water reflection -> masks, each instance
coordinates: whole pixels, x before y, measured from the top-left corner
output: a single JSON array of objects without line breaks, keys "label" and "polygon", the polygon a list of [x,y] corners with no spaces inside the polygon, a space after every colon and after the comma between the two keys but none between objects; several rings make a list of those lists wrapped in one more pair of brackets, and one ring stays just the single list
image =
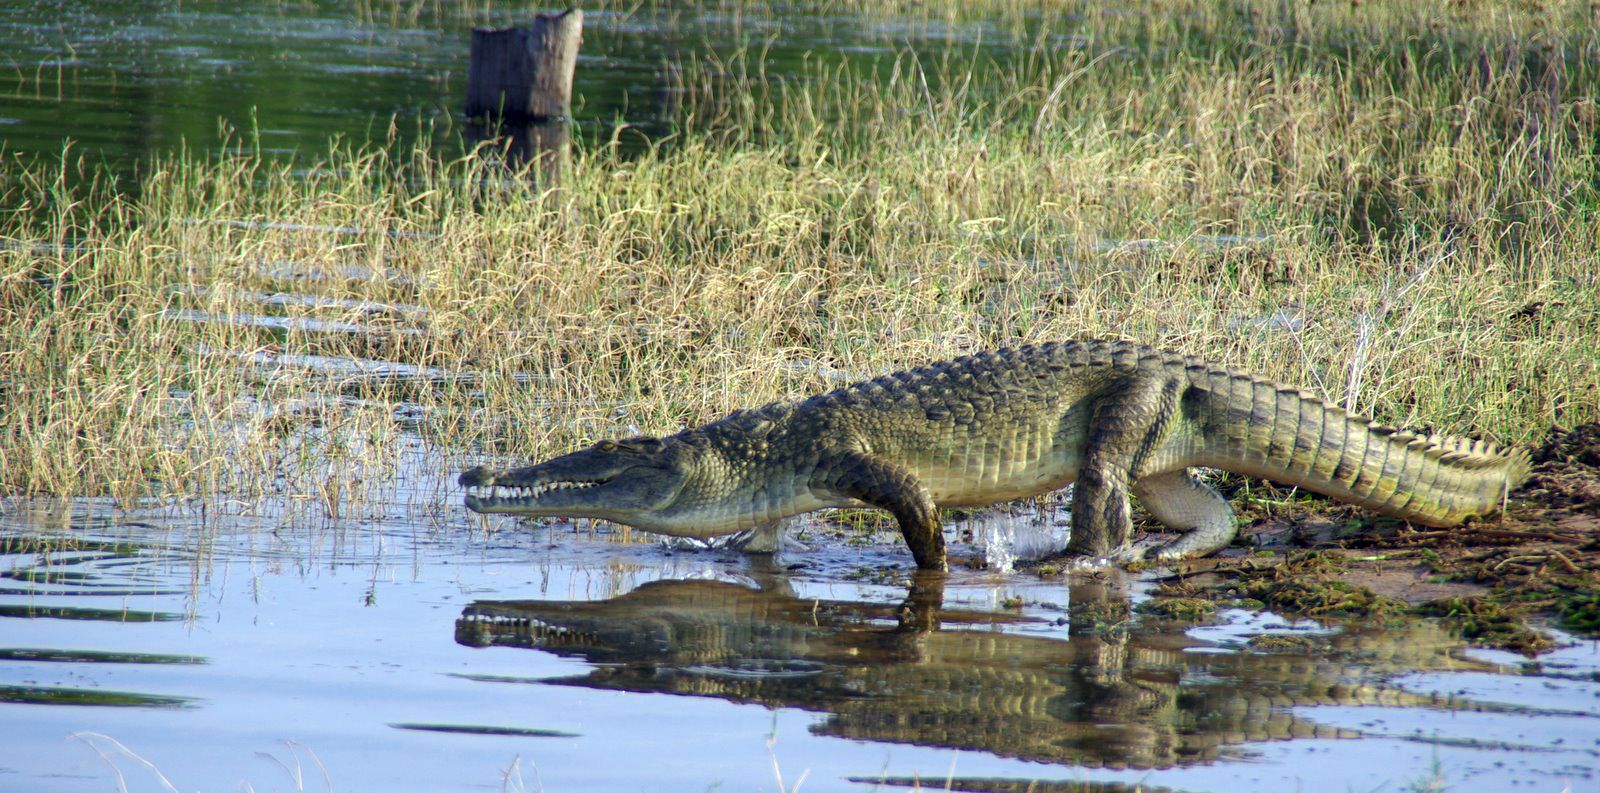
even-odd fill
[{"label": "water reflection", "polygon": [[533,123],[497,123],[487,124],[477,121],[469,121],[463,128],[466,143],[488,154],[495,154],[513,174],[526,170],[526,174],[538,186],[546,188],[557,184],[570,159],[570,126],[566,119]]},{"label": "water reflection", "polygon": [[78,607],[38,604],[0,604],[0,617],[27,618],[43,618],[113,622],[158,622],[183,620],[186,616],[181,613],[125,609]]},{"label": "water reflection", "polygon": [[136,692],[65,687],[23,686],[0,685],[0,703],[112,707],[179,708],[190,706],[195,701],[188,697],[161,695]]},{"label": "water reflection", "polygon": [[[1073,781],[1059,782],[994,778],[951,778],[942,780],[930,780],[940,791],[983,793],[1175,793],[1174,789],[1138,783]],[[852,783],[873,785],[879,788],[904,788],[914,790],[928,790],[930,781],[914,777],[850,778]]]},{"label": "water reflection", "polygon": [[[15,637],[19,630],[4,623],[15,620],[60,621],[112,624],[177,622],[187,618],[182,613],[121,607],[68,605],[55,599],[115,599],[182,594],[148,568],[154,551],[137,543],[70,535],[18,534],[0,537],[0,598],[16,599],[0,604],[0,637]],[[175,709],[192,707],[199,701],[194,697],[112,689],[90,681],[82,666],[127,665],[150,668],[205,665],[209,659],[198,655],[54,646],[0,647],[0,664],[9,680],[0,684],[0,704]],[[62,630],[55,640],[78,644],[78,633],[94,629]]]},{"label": "water reflection", "polygon": [[[121,773],[132,789],[159,789],[151,765],[184,790],[297,789],[283,774],[314,753],[336,788],[451,790],[499,786],[514,758],[548,790],[772,790],[775,762],[791,782],[809,771],[803,790],[1155,791],[1401,790],[1440,763],[1452,791],[1501,791],[1542,778],[1546,790],[1593,788],[1597,657],[1593,644],[1538,659],[1500,656],[1496,665],[1454,660],[1440,636],[1420,626],[1346,626],[1322,632],[1288,629],[1272,617],[1231,615],[1228,624],[1190,629],[1131,611],[1123,583],[964,571],[908,589],[851,580],[847,573],[884,555],[825,540],[798,557],[800,571],[774,569],[733,553],[676,553],[652,544],[623,544],[579,526],[511,528],[486,536],[451,509],[435,528],[418,522],[447,490],[427,474],[449,470],[410,448],[371,515],[338,523],[271,498],[240,514],[157,507],[122,512],[86,499],[67,506],[0,499],[0,589],[0,789],[60,792],[114,788]],[[1246,637],[1265,630],[1285,652],[1264,656],[1243,651]],[[505,602],[503,598],[561,598],[571,602]],[[1333,739],[1245,741],[1308,735]],[[1139,770],[1093,769],[1120,762]]]},{"label": "water reflection", "polygon": [[1203,763],[1238,754],[1229,747],[1253,741],[1358,737],[1358,730],[1324,726],[1289,712],[1292,705],[1380,705],[1432,708],[1449,706],[1445,699],[1403,692],[1374,682],[1384,671],[1471,667],[1446,652],[1452,643],[1426,625],[1372,634],[1355,630],[1318,636],[1309,649],[1270,654],[1225,652],[1175,631],[1129,630],[1126,593],[1121,581],[1073,581],[1063,638],[1042,618],[945,607],[943,576],[919,576],[900,605],[796,597],[781,575],[772,575],[758,588],[711,580],[659,580],[603,602],[479,601],[465,608],[454,630],[461,645],[532,648],[597,664],[588,674],[539,682],[623,691],[682,694],[825,713],[813,732],[855,739],[971,750],[1032,761],[1098,767],[1158,768]]},{"label": "water reflection", "polygon": [[206,659],[200,656],[117,651],[40,649],[36,648],[0,648],[0,661],[56,662],[73,663],[129,663],[194,665],[207,663]]}]

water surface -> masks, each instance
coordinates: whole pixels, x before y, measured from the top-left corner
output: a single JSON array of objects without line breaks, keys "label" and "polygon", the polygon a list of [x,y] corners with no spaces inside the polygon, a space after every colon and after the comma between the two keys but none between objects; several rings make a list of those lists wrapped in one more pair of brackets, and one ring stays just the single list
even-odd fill
[{"label": "water surface", "polygon": [[[149,155],[239,147],[273,156],[326,152],[330,140],[385,142],[393,134],[400,145],[428,133],[443,153],[458,152],[471,29],[531,24],[531,7],[506,5],[465,12],[452,3],[358,3],[201,0],[197,2],[23,0],[0,7],[0,39],[8,44],[0,64],[0,135],[5,152],[30,157],[57,157],[64,147],[129,178]],[[680,73],[693,60],[730,64],[754,56],[774,81],[804,79],[820,60],[890,61],[906,47],[937,51],[954,46],[1004,57],[1013,46],[983,20],[946,24],[914,13],[905,17],[820,14],[801,5],[741,10],[712,4],[666,4],[586,11],[584,39],[575,76],[573,116],[580,135],[639,148],[671,131],[682,100]]]},{"label": "water surface", "polygon": [[[1119,578],[1044,580],[1022,574],[966,570],[941,578],[914,577],[892,535],[854,544],[812,532],[807,550],[788,549],[771,562],[725,550],[673,550],[654,543],[624,542],[589,524],[486,525],[465,513],[426,449],[413,439],[410,462],[359,518],[330,519],[296,505],[118,510],[94,500],[62,505],[9,500],[0,511],[0,722],[0,790],[116,790],[119,773],[132,790],[162,790],[157,771],[179,789],[499,789],[508,774],[530,790],[770,790],[804,779],[803,790],[883,790],[921,780],[962,790],[1026,789],[1026,783],[1135,783],[1184,791],[1395,790],[1439,776],[1455,791],[1500,791],[1530,780],[1536,789],[1586,789],[1600,772],[1600,654],[1587,642],[1527,665],[1519,658],[1463,651],[1433,626],[1315,626],[1233,611],[1219,625],[1187,629],[1130,612],[1147,585]],[[1305,637],[1295,651],[1259,652],[1245,642],[1263,633]]]}]

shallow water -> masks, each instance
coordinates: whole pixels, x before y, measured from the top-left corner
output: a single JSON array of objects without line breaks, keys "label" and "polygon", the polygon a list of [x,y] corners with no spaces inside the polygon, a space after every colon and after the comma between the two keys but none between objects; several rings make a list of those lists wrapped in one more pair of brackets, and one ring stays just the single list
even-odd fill
[{"label": "shallow water", "polygon": [[[1014,573],[967,571],[909,582],[905,553],[888,535],[861,546],[812,530],[805,549],[786,549],[773,564],[725,550],[670,550],[651,542],[625,542],[588,524],[486,525],[467,514],[426,449],[414,443],[407,462],[359,519],[330,520],[305,505],[244,504],[123,511],[91,500],[62,506],[9,500],[0,514],[0,739],[0,790],[74,791],[163,789],[158,772],[179,789],[501,789],[594,790],[771,790],[799,783],[804,790],[874,790],[925,779],[933,788],[999,790],[1028,781],[1134,783],[1187,791],[1398,790],[1439,777],[1454,791],[1594,789],[1600,779],[1600,650],[1578,644],[1528,666],[1518,657],[1462,651],[1427,623],[1400,628],[1292,624],[1271,616],[1230,611],[1219,625],[1190,629],[1128,613],[1145,585],[1115,578],[1049,581]],[[1307,649],[1266,654],[1246,647],[1248,637],[1276,631],[1309,638]],[[965,551],[982,552],[1000,543],[990,519]],[[1026,534],[1037,520],[1017,519],[1006,535]]]}]

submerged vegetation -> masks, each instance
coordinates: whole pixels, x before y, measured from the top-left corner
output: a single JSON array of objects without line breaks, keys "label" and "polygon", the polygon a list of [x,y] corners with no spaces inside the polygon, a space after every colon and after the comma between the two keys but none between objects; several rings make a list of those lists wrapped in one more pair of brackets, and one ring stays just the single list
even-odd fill
[{"label": "submerged vegetation", "polygon": [[[393,460],[405,433],[420,432],[447,467],[470,455],[540,456],[597,437],[671,431],[741,406],[819,391],[852,379],[994,345],[1085,336],[1122,336],[1169,347],[1291,382],[1385,422],[1530,444],[1551,426],[1600,420],[1600,92],[1600,38],[1589,2],[1308,4],[1242,0],[1231,3],[987,3],[982,47],[952,38],[872,61],[819,57],[799,79],[766,71],[759,48],[678,64],[679,132],[636,153],[613,137],[581,141],[557,187],[506,172],[493,146],[442,156],[425,134],[415,146],[333,143],[325,154],[287,163],[260,154],[250,133],[234,133],[218,155],[180,151],[150,161],[132,190],[68,147],[55,163],[5,159],[0,175],[0,492],[127,499],[288,494],[341,514]],[[963,4],[917,3],[872,12],[913,15],[912,32],[977,16]]]}]

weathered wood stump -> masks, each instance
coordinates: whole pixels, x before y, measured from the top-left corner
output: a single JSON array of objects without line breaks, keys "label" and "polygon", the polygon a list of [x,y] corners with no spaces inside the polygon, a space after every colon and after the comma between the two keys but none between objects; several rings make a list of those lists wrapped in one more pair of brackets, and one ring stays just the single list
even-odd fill
[{"label": "weathered wood stump", "polygon": [[531,27],[496,30],[476,29],[472,32],[466,110],[469,121],[467,137],[475,141],[492,141],[502,145],[509,162],[519,164],[535,162],[537,175],[547,184],[557,180],[568,159],[570,96],[582,29],[582,10],[570,9],[557,14],[537,14]]},{"label": "weathered wood stump", "polygon": [[511,123],[535,123],[566,119],[570,109],[570,95],[582,30],[582,10],[569,9],[558,14],[537,14],[530,28],[510,28],[499,30],[475,29],[472,34],[466,112],[472,118],[488,117]]}]

